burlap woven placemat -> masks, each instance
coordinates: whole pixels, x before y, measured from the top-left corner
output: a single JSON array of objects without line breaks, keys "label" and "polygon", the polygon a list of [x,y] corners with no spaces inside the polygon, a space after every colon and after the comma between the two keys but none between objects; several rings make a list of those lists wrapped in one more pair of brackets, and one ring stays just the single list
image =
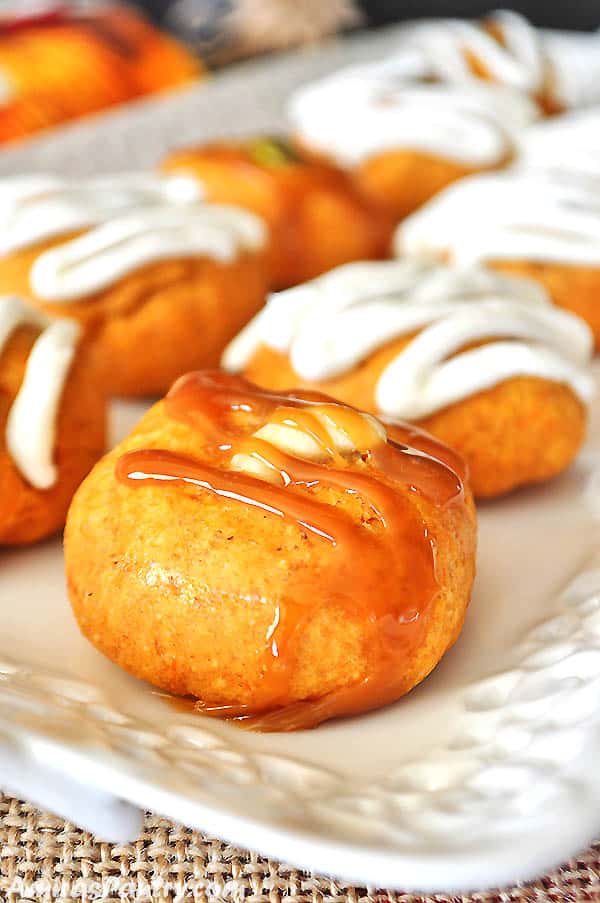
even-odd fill
[{"label": "burlap woven placemat", "polygon": [[560,903],[597,903],[600,899],[600,843],[537,882],[496,891],[476,893],[463,896],[439,894],[430,896],[397,893],[383,889],[357,887],[298,870],[242,850],[148,813],[140,839],[132,844],[116,845],[97,842],[92,835],[55,816],[40,812],[28,804],[0,794],[0,899],[9,903],[56,901],[168,901],[172,903],[187,901],[227,901],[233,903],[338,903],[342,901],[384,903],[540,903],[545,900]]}]

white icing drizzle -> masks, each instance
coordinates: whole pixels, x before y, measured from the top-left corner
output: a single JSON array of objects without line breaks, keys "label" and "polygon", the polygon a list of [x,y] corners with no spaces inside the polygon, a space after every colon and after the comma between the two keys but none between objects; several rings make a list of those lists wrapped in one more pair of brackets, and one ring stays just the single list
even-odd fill
[{"label": "white icing drizzle", "polygon": [[205,256],[223,262],[231,262],[242,250],[257,250],[263,246],[267,233],[261,219],[239,208],[222,205],[199,204],[195,205],[164,205],[120,217],[99,226],[80,236],[43,252],[35,261],[30,272],[30,283],[35,294],[46,301],[75,302],[110,285],[135,269],[158,261],[180,257]]},{"label": "white icing drizzle", "polygon": [[552,173],[572,173],[588,176],[600,177],[600,107],[595,106],[587,109],[573,111],[544,120],[525,129],[521,138],[519,165]]},{"label": "white icing drizzle", "polygon": [[[543,289],[529,281],[502,276],[483,269],[458,269],[413,259],[389,262],[348,264],[302,286],[272,295],[267,305],[227,348],[221,364],[228,370],[241,371],[262,344],[288,355],[293,368],[303,380],[324,381],[349,371],[378,349],[403,336],[417,334],[384,369],[375,388],[376,407],[381,414],[417,420],[517,375],[529,375],[569,385],[584,404],[592,398],[593,384],[586,367],[594,347],[590,330],[581,319],[551,305]],[[459,350],[479,340],[487,344],[465,351]]]},{"label": "white icing drizzle", "polygon": [[591,105],[600,102],[600,30],[590,33],[560,31],[546,31],[542,33],[545,48],[550,65],[553,94],[560,105],[566,109]]},{"label": "white icing drizzle", "polygon": [[540,91],[544,84],[546,60],[545,50],[539,32],[521,15],[508,11],[496,11],[488,20],[500,29],[504,40],[502,44],[478,22],[454,19],[430,21],[414,25],[408,32],[408,43],[421,51],[427,64],[430,75],[452,82],[472,82],[478,78],[469,67],[468,54],[477,59],[485,68],[493,80],[506,85],[532,94]]},{"label": "white icing drizzle", "polygon": [[[289,106],[290,123],[303,143],[315,151],[326,154],[345,166],[353,166],[378,153],[393,149],[411,149],[474,166],[493,165],[511,153],[522,129],[540,114],[535,104],[525,96],[549,92],[554,101],[567,109],[600,101],[600,31],[593,34],[574,34],[538,30],[516,12],[498,11],[488,18],[503,34],[500,42],[480,22],[454,19],[424,21],[405,26],[394,54],[382,62],[346,68],[300,89],[292,96]],[[490,75],[491,83],[481,79],[470,67],[469,58],[476,58]]]},{"label": "white icing drizzle", "polygon": [[[475,166],[495,164],[510,152],[522,128],[539,116],[537,105],[525,95],[549,94],[554,102],[567,109],[600,101],[600,31],[588,35],[538,30],[516,12],[496,11],[487,20],[499,29],[503,38],[498,41],[482,22],[453,19],[418,22],[404,26],[395,52],[382,62],[345,68],[298,90],[289,101],[289,118],[301,141],[314,150],[328,155],[344,166],[353,166],[375,154],[395,148],[413,149]],[[470,60],[475,58],[489,74],[491,82],[481,78],[471,69]]]},{"label": "white icing drizzle", "polygon": [[497,164],[513,151],[519,131],[539,115],[535,104],[526,97],[507,87],[482,82],[460,85],[419,83],[410,80],[419,75],[419,58],[412,54],[399,54],[380,63],[347,68],[302,88],[292,96],[288,110],[292,126],[301,141],[313,150],[328,155],[344,166],[353,166],[376,154],[393,149],[415,150],[471,166],[483,166]]},{"label": "white icing drizzle", "polygon": [[487,20],[499,28],[503,39],[500,43],[483,26],[482,22],[451,19],[420,22],[406,28],[399,47],[406,52],[421,53],[423,66],[431,76],[458,83],[474,82],[478,77],[469,66],[468,54],[477,59],[495,82],[535,95],[548,91],[555,102],[568,109],[600,101],[600,32],[588,34],[538,30],[522,16],[514,12],[501,10],[491,14]]},{"label": "white icing drizzle", "polygon": [[121,213],[132,209],[139,211],[165,204],[187,204],[197,202],[202,194],[198,181],[184,176],[159,176],[149,173],[120,173],[107,177],[101,177],[84,180],[68,179],[50,175],[31,175],[11,177],[0,180],[0,254],[8,254],[70,232],[81,230],[110,220]]},{"label": "white icing drizzle", "polygon": [[22,384],[8,414],[5,434],[7,450],[23,477],[36,489],[45,490],[55,485],[58,474],[53,458],[57,419],[64,387],[75,353],[81,327],[76,322],[68,320],[55,320],[51,322],[16,297],[0,298],[0,355],[14,331],[21,326],[31,324],[43,329],[31,349]]},{"label": "white icing drizzle", "polygon": [[578,176],[572,172],[562,174],[515,169],[510,171],[469,177],[446,189],[401,223],[397,230],[394,242],[396,253],[441,254],[450,253],[454,262],[461,266],[496,260],[527,260],[578,266],[600,266],[600,180]]}]

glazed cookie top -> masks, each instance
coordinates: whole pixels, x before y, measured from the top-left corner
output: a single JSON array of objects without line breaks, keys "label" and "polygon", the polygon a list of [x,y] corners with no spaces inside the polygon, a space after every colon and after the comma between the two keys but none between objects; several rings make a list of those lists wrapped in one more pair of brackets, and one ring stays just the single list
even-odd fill
[{"label": "glazed cookie top", "polygon": [[[0,227],[4,238],[0,253],[14,253],[50,239],[58,239],[58,243],[39,254],[30,269],[30,285],[35,294],[44,301],[76,301],[108,286],[137,268],[157,261],[181,257],[203,256],[224,262],[232,261],[241,251],[261,249],[266,239],[265,227],[260,219],[249,212],[230,206],[202,203],[196,181],[182,176],[123,175],[79,182],[43,177],[9,179],[0,183]],[[61,242],[60,235],[70,236]],[[84,230],[73,238],[72,233]]]},{"label": "glazed cookie top", "polygon": [[[185,423],[202,434],[206,444],[206,466],[230,478],[233,489],[240,480],[235,474],[247,474],[261,482],[248,484],[265,495],[269,493],[263,482],[284,490],[296,479],[301,482],[302,462],[311,462],[323,470],[322,477],[333,468],[344,466],[347,479],[335,482],[345,493],[356,475],[365,471],[364,463],[371,462],[374,477],[397,487],[409,487],[425,497],[436,506],[443,507],[462,498],[463,465],[455,454],[428,435],[406,427],[405,434],[410,440],[402,451],[388,435],[384,424],[371,415],[317,392],[272,393],[256,386],[239,376],[220,371],[198,371],[180,378],[171,389],[164,402],[166,416]],[[188,481],[186,477],[169,471],[197,469],[197,475],[188,482],[204,483],[200,475],[204,465],[165,450],[150,448],[127,452],[117,463],[117,476],[127,483],[149,480],[171,480]],[[335,544],[335,531],[327,531],[307,520],[303,525],[325,542]],[[263,498],[239,498],[238,501],[266,510],[270,508]],[[214,494],[232,497],[232,492],[213,489]],[[304,519],[289,510],[288,515],[300,524]]]},{"label": "glazed cookie top", "polygon": [[262,344],[288,355],[293,368],[303,380],[321,382],[348,372],[380,348],[401,337],[414,336],[383,369],[374,390],[378,410],[390,416],[418,419],[512,377],[530,375],[567,384],[584,403],[590,401],[593,385],[585,368],[593,351],[590,331],[580,319],[550,305],[542,288],[525,280],[509,278],[481,269],[458,269],[414,259],[386,262],[349,264],[303,285],[271,296],[267,305],[226,349],[222,363],[230,371],[242,370]]},{"label": "glazed cookie top", "polygon": [[523,260],[592,267],[600,267],[600,179],[569,172],[555,172],[516,168],[499,173],[471,176],[446,189],[401,223],[397,229],[394,241],[397,254],[450,254],[455,263],[462,266],[488,261]]},{"label": "glazed cookie top", "polygon": [[29,354],[23,381],[9,412],[5,429],[6,448],[21,474],[35,489],[46,490],[55,485],[58,475],[53,459],[57,419],[63,390],[75,355],[80,333],[78,324],[70,320],[49,320],[16,297],[0,297],[0,355],[15,331],[22,326],[33,326],[41,330]]},{"label": "glazed cookie top", "polygon": [[404,52],[422,55],[422,65],[430,76],[457,83],[466,83],[483,78],[512,87],[538,97],[545,97],[559,107],[566,108],[580,106],[600,100],[600,34],[570,34],[563,32],[540,31],[519,14],[508,10],[501,10],[480,21],[452,19],[421,22],[407,28],[400,45]]},{"label": "glazed cookie top", "polygon": [[345,166],[353,166],[376,154],[395,149],[414,150],[472,166],[494,165],[512,154],[518,133],[539,115],[537,108],[528,98],[509,88],[482,82],[465,85],[455,85],[414,80],[427,75],[419,56],[399,54],[382,62],[344,69],[300,89],[291,98],[288,111],[292,126],[300,140],[312,150],[325,154]]},{"label": "glazed cookie top", "polygon": [[[129,449],[116,460],[116,477],[128,489],[195,494],[223,507],[222,524],[235,524],[238,510],[255,519],[257,543],[268,522],[291,528],[313,551],[310,564],[298,564],[291,577],[276,558],[272,565],[282,578],[276,617],[256,654],[265,656],[260,700],[242,710],[219,706],[213,714],[247,718],[263,708],[277,710],[277,699],[285,698],[297,661],[297,643],[314,611],[324,604],[348,606],[349,617],[360,617],[369,633],[369,653],[373,658],[367,679],[343,690],[278,711],[278,727],[287,729],[310,726],[330,717],[365,710],[395,698],[399,663],[422,643],[427,611],[437,593],[436,566],[430,522],[426,524],[417,495],[429,511],[468,506],[460,473],[454,466],[454,455],[425,434],[398,427],[392,440],[379,420],[318,393],[267,393],[238,377],[223,373],[191,373],[178,381],[164,401],[164,414],[202,437],[202,444],[192,458],[169,449],[169,430],[162,435],[166,447]],[[259,718],[250,722],[253,727],[268,728]]]}]

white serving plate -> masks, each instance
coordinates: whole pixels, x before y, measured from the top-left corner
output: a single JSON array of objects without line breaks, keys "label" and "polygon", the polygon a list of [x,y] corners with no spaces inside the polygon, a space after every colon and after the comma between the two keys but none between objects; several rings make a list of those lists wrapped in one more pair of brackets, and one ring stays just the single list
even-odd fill
[{"label": "white serving plate", "polygon": [[[61,543],[56,539],[31,549],[1,552],[0,603],[0,772],[5,789],[24,795],[113,841],[134,839],[140,823],[138,808],[147,808],[287,862],[358,882],[430,891],[476,888],[532,877],[582,848],[600,827],[600,559],[599,550],[600,421],[597,417],[589,444],[572,471],[552,483],[480,508],[479,573],[463,636],[431,676],[405,699],[382,711],[295,734],[258,735],[193,713],[184,713],[107,661],[80,636],[65,595]],[[113,409],[115,439],[137,420],[143,406],[121,403]]]},{"label": "white serving plate", "polygon": [[[79,635],[65,595],[60,542],[53,540],[32,549],[0,552],[0,784],[114,841],[134,839],[144,807],[299,866],[362,883],[425,891],[478,889],[534,876],[582,848],[600,827],[600,402],[585,450],[569,473],[550,484],[480,508],[479,575],[463,635],[432,676],[407,698],[380,712],[292,735],[255,735],[210,719],[179,712],[158,695],[108,662]],[[376,56],[394,40],[391,32],[232,70],[209,85],[144,103],[58,131],[0,155],[0,174],[47,169],[78,173],[152,165],[169,146],[219,134],[280,126],[282,98],[302,79],[348,61]],[[114,407],[114,438],[124,434],[141,413],[142,406],[121,404]]]}]

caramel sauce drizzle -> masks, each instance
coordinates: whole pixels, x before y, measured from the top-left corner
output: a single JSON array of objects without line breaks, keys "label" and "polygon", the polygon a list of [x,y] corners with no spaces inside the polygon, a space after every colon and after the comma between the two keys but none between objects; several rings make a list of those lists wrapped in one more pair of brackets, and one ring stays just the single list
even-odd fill
[{"label": "caramel sauce drizzle", "polygon": [[[408,499],[413,492],[437,507],[464,503],[461,464],[454,454],[420,431],[397,424],[387,425],[388,436],[374,419],[317,392],[274,394],[261,390],[239,377],[219,372],[199,372],[181,378],[165,399],[166,414],[200,432],[207,442],[202,461],[164,449],[142,449],[125,453],[116,464],[117,477],[132,488],[177,482],[217,496],[227,504],[243,504],[294,524],[303,540],[318,544],[319,568],[299,568],[282,587],[275,618],[264,639],[262,682],[251,707],[194,702],[194,708],[203,713],[236,720],[256,730],[290,730],[311,727],[329,718],[354,714],[393,701],[402,692],[403,662],[422,641],[437,586],[435,571],[435,546],[417,506]],[[289,704],[306,626],[322,606],[328,606],[368,628],[367,673],[358,684],[323,696]],[[267,426],[276,437],[278,428],[299,432],[317,460],[297,456],[261,436]],[[361,520],[331,500],[331,489],[361,502]],[[257,465],[262,475],[243,469]]]}]

